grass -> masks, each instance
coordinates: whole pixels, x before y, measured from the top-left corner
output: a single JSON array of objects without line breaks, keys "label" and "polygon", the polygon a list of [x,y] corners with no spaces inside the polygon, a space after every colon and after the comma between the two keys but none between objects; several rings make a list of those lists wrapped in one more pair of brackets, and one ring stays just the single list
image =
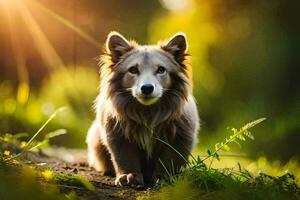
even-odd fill
[{"label": "grass", "polygon": [[230,144],[235,143],[239,145],[241,141],[245,141],[247,138],[253,140],[255,139],[249,130],[266,119],[262,118],[249,123],[239,129],[232,128],[233,134],[227,138],[222,142],[216,144],[214,150],[208,150],[206,157],[202,159],[198,156],[196,158],[192,156],[186,168],[182,169],[182,173],[175,175],[170,173],[171,170],[165,169],[170,177],[166,180],[159,182],[153,190],[148,191],[148,193],[137,198],[140,200],[189,199],[205,199],[209,200],[226,199],[241,199],[245,200],[250,199],[256,200],[265,199],[276,199],[280,200],[287,199],[287,200],[300,199],[300,189],[296,177],[292,174],[288,172],[280,176],[272,176],[261,172],[257,175],[255,175],[238,164],[238,169],[230,168],[224,168],[218,169],[212,167],[215,160],[220,160],[220,151],[230,151]]},{"label": "grass", "polygon": [[84,148],[85,133],[94,118],[94,113],[92,109],[92,103],[97,94],[98,80],[98,76],[97,69],[92,69],[84,67],[79,67],[74,70],[73,67],[67,67],[69,68],[56,70],[49,74],[49,76],[43,80],[38,88],[30,87],[30,93],[26,102],[20,102],[16,95],[17,92],[12,81],[0,81],[0,103],[0,127],[1,133],[18,133],[23,132],[32,133],[32,130],[38,130],[45,121],[55,112],[56,108],[63,107],[61,106],[68,108],[55,117],[47,127],[42,131],[47,132],[56,129],[65,129],[72,133],[72,137],[62,136],[52,140],[52,144],[64,146],[70,148]]},{"label": "grass", "polygon": [[44,171],[40,172],[40,177],[41,177],[47,182],[52,183],[65,185],[82,187],[87,189],[93,191],[95,190],[94,186],[86,179],[80,176],[75,175],[71,174],[67,174],[57,173],[50,169],[45,169]]},{"label": "grass", "polygon": [[[237,168],[214,168],[216,162],[221,160],[221,152],[229,151],[233,143],[240,145],[240,143],[248,139],[254,140],[254,137],[249,130],[266,119],[262,118],[249,123],[239,129],[232,128],[232,134],[222,142],[216,144],[213,150],[207,150],[207,155],[203,158],[191,156],[190,160],[186,160],[188,166],[179,174],[175,175],[172,169],[168,169],[164,166],[168,176],[168,180],[159,181],[155,187],[146,194],[137,198],[140,200],[179,199],[205,199],[209,200],[224,199],[241,199],[245,200],[249,199],[287,199],[291,200],[296,199],[300,199],[300,189],[296,177],[292,174],[287,172],[279,176],[273,176],[260,172],[255,174],[244,168],[239,163]],[[0,137],[1,146],[0,167],[0,195],[5,199],[79,199],[74,192],[64,194],[59,191],[59,185],[68,185],[76,187],[82,187],[92,191],[94,190],[93,185],[86,179],[82,177],[70,174],[64,174],[58,173],[50,169],[38,169],[33,166],[25,165],[20,158],[28,151],[32,151],[48,143],[50,139],[65,133],[65,130],[59,130],[45,134],[42,141],[35,140],[44,130],[44,129],[60,111],[55,111],[34,135],[26,141],[23,139],[29,136],[23,133],[14,135],[6,134]],[[159,138],[154,138],[175,151],[180,155],[180,153],[170,145]]]},{"label": "grass", "polygon": [[37,141],[36,139],[50,122],[63,110],[59,109],[53,113],[31,138],[27,142],[22,139],[28,137],[28,134],[23,133],[14,135],[8,133],[0,137],[0,192],[1,199],[10,199],[8,200],[17,199],[79,199],[76,194],[72,192],[66,194],[60,193],[58,185],[64,185],[81,187],[93,191],[95,187],[85,178],[77,175],[56,173],[56,172],[50,169],[42,170],[33,165],[25,164],[22,159],[22,156],[28,152],[49,144],[49,139],[65,134],[65,130],[61,129],[45,134],[43,141]]},{"label": "grass", "polygon": [[39,181],[37,172],[30,167],[26,165],[14,164],[10,162],[3,162],[3,159],[0,163],[0,178],[1,176],[0,185],[0,191],[1,199],[7,200],[22,199],[42,199],[40,200],[47,199],[69,199],[65,195],[60,193],[58,189],[55,185],[44,184]]},{"label": "grass", "polygon": [[[36,138],[44,129],[56,116],[56,115],[64,110],[64,108],[58,108],[46,121],[33,135],[27,142],[24,141],[20,143],[20,146],[16,145],[20,135],[17,135],[7,134],[3,137],[0,137],[0,141],[1,140],[7,143],[11,142],[15,142],[15,147],[21,149],[21,151],[20,152],[15,154],[16,155],[11,155],[9,150],[5,150],[3,154],[6,156],[5,160],[8,160],[15,159],[21,156],[27,151],[31,151],[39,147],[40,147],[49,143],[49,139],[52,138],[65,134],[67,132],[63,129],[60,129],[53,132],[51,132],[45,135],[44,139],[41,141],[37,141],[35,140]],[[27,134],[23,135],[20,136],[27,136]]]},{"label": "grass", "polygon": [[139,200],[181,199],[206,199],[210,200],[221,199],[289,199],[291,200],[300,198],[299,193],[299,188],[296,183],[294,175],[286,174],[282,176],[278,177],[269,176],[262,173],[258,176],[254,177],[246,171],[239,171],[239,172],[229,169],[213,169],[193,167],[187,170],[180,175],[176,177],[175,181],[169,184],[160,184],[154,191],[150,191],[147,195],[138,197]]}]

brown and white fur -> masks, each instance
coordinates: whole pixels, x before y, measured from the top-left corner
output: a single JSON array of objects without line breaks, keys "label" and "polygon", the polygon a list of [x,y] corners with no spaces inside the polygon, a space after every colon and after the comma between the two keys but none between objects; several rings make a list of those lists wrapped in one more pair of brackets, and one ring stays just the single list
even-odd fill
[{"label": "brown and white fur", "polygon": [[159,160],[171,171],[176,172],[187,163],[176,151],[161,141],[165,141],[187,158],[196,142],[199,125],[199,119],[195,101],[192,92],[191,71],[188,61],[186,36],[182,33],[178,33],[167,42],[156,45],[141,46],[132,41],[128,41],[118,33],[112,31],[108,36],[104,55],[100,58],[101,76],[100,91],[96,101],[96,118],[88,132],[87,138],[88,150],[88,164],[104,174],[116,174],[115,184],[121,186],[125,185],[136,186],[151,183],[165,174],[165,170]]}]

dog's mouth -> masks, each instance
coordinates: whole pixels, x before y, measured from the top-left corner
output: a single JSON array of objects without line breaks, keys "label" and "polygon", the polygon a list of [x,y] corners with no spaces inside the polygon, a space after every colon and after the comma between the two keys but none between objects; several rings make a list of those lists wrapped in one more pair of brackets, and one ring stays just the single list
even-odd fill
[{"label": "dog's mouth", "polygon": [[156,103],[159,98],[158,97],[150,96],[139,96],[141,97],[137,97],[137,99],[141,104],[146,105],[146,106],[151,105],[155,103]]}]

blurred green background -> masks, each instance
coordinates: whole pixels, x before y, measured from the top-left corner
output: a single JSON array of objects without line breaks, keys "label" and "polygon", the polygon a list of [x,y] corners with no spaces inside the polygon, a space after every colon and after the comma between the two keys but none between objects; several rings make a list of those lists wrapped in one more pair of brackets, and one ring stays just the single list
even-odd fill
[{"label": "blurred green background", "polygon": [[234,151],[243,152],[255,157],[264,155],[271,159],[285,161],[300,155],[300,32],[300,7],[298,1],[270,0],[252,1],[232,0],[228,1],[216,0],[207,1],[199,0],[109,0],[89,0],[85,1],[71,0],[62,1],[54,0],[0,0],[0,134],[25,132],[33,134],[58,107],[66,106],[67,110],[57,116],[44,132],[62,128],[66,128],[69,134],[53,139],[53,145],[75,148],[85,148],[85,134],[94,117],[92,106],[97,93],[99,78],[96,57],[100,55],[107,35],[112,30],[118,31],[128,38],[137,40],[141,44],[151,43],[168,38],[180,30],[187,34],[193,66],[194,94],[197,99],[201,120],[200,142],[197,149],[204,151],[231,133],[229,127],[240,127],[246,123],[260,117],[267,117],[267,121],[255,128],[255,141],[248,142],[241,148],[237,146]]}]

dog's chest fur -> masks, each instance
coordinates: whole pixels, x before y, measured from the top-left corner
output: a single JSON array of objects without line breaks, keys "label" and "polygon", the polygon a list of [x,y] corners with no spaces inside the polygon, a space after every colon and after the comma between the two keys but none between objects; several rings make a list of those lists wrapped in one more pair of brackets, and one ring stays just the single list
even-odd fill
[{"label": "dog's chest fur", "polygon": [[151,157],[155,144],[159,141],[156,139],[170,140],[175,134],[176,128],[174,123],[170,123],[164,122],[155,127],[151,127],[146,124],[139,124],[138,122],[127,120],[128,121],[118,120],[114,117],[108,117],[105,124],[108,134],[117,134],[121,137],[128,140],[133,143],[137,144],[139,148],[145,151],[148,157]]},{"label": "dog's chest fur", "polygon": [[194,140],[194,135],[188,134],[194,131],[195,124],[192,123],[193,121],[189,119],[188,113],[183,113],[175,119],[165,120],[160,122],[160,123],[153,127],[149,125],[139,123],[139,122],[127,119],[119,119],[115,116],[111,115],[107,116],[105,120],[103,120],[106,131],[105,137],[110,137],[109,133],[110,134],[118,135],[123,138],[128,140],[133,143],[137,144],[139,148],[145,151],[148,158],[152,156],[153,150],[156,146],[161,145],[161,140],[166,142],[172,144],[172,140],[179,137],[184,138],[188,140]]}]

